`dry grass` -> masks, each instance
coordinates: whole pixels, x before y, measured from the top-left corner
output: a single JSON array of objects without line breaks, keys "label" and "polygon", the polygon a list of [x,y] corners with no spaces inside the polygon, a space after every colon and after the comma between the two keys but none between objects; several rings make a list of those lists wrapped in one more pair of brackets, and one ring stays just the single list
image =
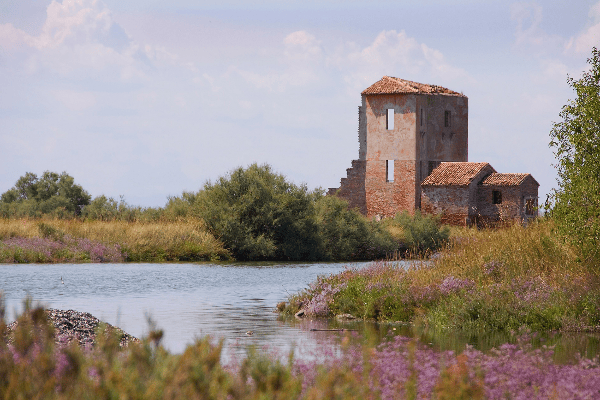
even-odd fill
[{"label": "dry grass", "polygon": [[590,266],[579,262],[575,249],[553,233],[554,225],[551,220],[540,220],[525,227],[518,224],[508,227],[496,229],[452,228],[450,245],[441,252],[441,256],[434,261],[434,267],[414,272],[413,277],[422,284],[437,283],[449,276],[473,280],[484,285],[499,277],[489,273],[494,263],[504,281],[529,276],[541,276],[557,285],[585,276],[589,277]]},{"label": "dry grass", "polygon": [[62,234],[66,234],[76,238],[84,238],[105,244],[119,244],[127,254],[127,261],[191,261],[225,259],[229,259],[230,255],[223,247],[222,243],[207,231],[202,220],[188,219],[184,221],[140,222],[112,221],[92,221],[49,219],[0,219],[0,240],[15,237],[31,238],[44,236],[40,229],[40,224],[44,224],[53,228]]}]

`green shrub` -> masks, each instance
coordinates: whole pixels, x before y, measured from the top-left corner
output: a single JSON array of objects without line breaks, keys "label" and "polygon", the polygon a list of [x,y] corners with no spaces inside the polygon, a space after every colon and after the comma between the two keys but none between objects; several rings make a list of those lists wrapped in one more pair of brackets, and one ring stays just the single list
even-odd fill
[{"label": "green shrub", "polygon": [[237,260],[266,260],[270,259],[289,260],[315,260],[323,258],[323,250],[319,239],[314,206],[314,199],[318,192],[310,192],[305,185],[298,186],[286,181],[285,177],[272,171],[270,166],[254,164],[245,169],[240,167],[225,177],[220,177],[215,183],[207,182],[202,190],[197,195],[194,203],[195,211],[206,223],[211,232],[221,239]]},{"label": "green shrub", "polygon": [[147,222],[158,221],[163,217],[164,209],[144,208],[137,206],[133,206],[127,203],[122,195],[118,201],[111,197],[108,199],[104,194],[93,199],[90,204],[83,208],[82,216],[87,219],[91,220],[108,221],[114,221],[116,220],[134,222]]},{"label": "green shrub", "polygon": [[396,215],[393,221],[401,227],[404,235],[403,244],[410,254],[423,256],[429,254],[438,250],[447,243],[450,234],[450,230],[447,226],[441,227],[439,216],[423,215],[417,209],[413,217],[405,211]]},{"label": "green shrub", "polygon": [[389,233],[382,225],[374,221],[370,221],[355,210],[348,209],[348,203],[344,200],[334,196],[321,196],[316,202],[317,218],[322,245],[325,251],[324,258],[330,260],[343,260],[383,258],[397,249],[398,245]]},{"label": "green shrub", "polygon": [[558,232],[581,252],[582,256],[595,263],[597,269],[600,258],[600,188],[600,103],[600,50],[594,47],[591,56],[587,61],[590,67],[578,81],[570,77],[566,80],[578,96],[562,108],[560,115],[563,121],[554,124],[550,134],[551,138],[550,146],[554,147],[557,160],[558,181],[559,187],[553,194],[554,206],[551,210],[551,215],[555,219]]}]

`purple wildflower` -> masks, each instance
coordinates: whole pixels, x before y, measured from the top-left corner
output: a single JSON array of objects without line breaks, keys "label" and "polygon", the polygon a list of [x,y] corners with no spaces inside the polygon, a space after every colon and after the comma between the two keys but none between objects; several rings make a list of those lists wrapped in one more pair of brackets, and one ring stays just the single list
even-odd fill
[{"label": "purple wildflower", "polygon": [[448,276],[439,286],[440,292],[445,295],[449,295],[450,294],[459,292],[462,290],[468,290],[473,289],[475,285],[474,281],[466,279],[464,280],[459,279],[452,276]]}]

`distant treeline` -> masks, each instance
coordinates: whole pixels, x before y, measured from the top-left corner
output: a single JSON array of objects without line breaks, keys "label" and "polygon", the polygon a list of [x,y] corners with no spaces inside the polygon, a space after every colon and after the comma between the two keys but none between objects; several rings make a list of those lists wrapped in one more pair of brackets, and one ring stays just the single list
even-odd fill
[{"label": "distant treeline", "polygon": [[[443,246],[449,235],[449,228],[442,228],[435,217],[403,214],[377,222],[366,218],[355,210],[350,209],[344,200],[331,196],[325,196],[322,189],[310,190],[304,185],[296,185],[287,181],[283,175],[273,172],[270,166],[254,164],[246,168],[238,168],[214,182],[208,182],[197,192],[185,192],[180,196],[170,197],[163,208],[145,208],[128,205],[123,198],[116,200],[103,195],[93,198],[66,173],[45,172],[40,178],[29,172],[19,179],[13,188],[0,196],[0,216],[8,220],[23,218],[49,218],[72,221],[64,231],[73,230],[73,220],[89,226],[94,222],[96,232],[100,222],[116,222],[146,225],[188,223],[195,221],[193,231],[196,236],[207,233],[222,243],[224,252],[238,260],[341,260],[378,259],[401,255],[422,256]],[[116,241],[112,235],[100,235],[96,240],[112,237],[111,243],[131,249],[125,236]],[[91,229],[79,229],[79,236],[91,235]],[[180,258],[166,256],[163,250],[163,256],[158,258],[166,261]],[[182,259],[192,260],[197,259],[189,254]],[[137,257],[138,260],[152,260],[152,257]],[[161,245],[157,244],[152,252],[159,252]],[[217,258],[225,258],[222,251]],[[210,247],[214,252],[214,239]]]}]

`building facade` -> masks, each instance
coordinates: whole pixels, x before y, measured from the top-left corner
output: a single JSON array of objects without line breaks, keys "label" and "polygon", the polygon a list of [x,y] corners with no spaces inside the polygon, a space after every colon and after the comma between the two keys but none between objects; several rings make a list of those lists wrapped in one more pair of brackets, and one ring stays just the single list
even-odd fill
[{"label": "building facade", "polygon": [[441,215],[442,223],[456,225],[494,226],[515,221],[526,222],[537,215],[537,201],[539,184],[530,174],[520,173],[507,174],[497,173],[489,163],[459,162],[442,162],[421,184],[421,208],[423,213]]},{"label": "building facade", "polygon": [[[464,163],[468,161],[468,97],[440,86],[423,84],[392,77],[386,76],[363,91],[358,121],[359,156],[357,160],[353,160],[346,177],[341,179],[340,187],[328,189],[330,193],[348,200],[350,208],[355,208],[368,217],[390,217],[401,211],[413,212],[422,208],[422,184],[442,162]],[[454,189],[454,194],[446,193],[446,208],[426,197],[427,211],[445,210],[446,214],[456,209],[457,216],[454,223],[469,223],[472,219],[467,208],[478,209],[477,196],[469,191],[464,192],[462,186]],[[481,172],[481,177],[494,169],[488,164]],[[482,182],[474,178],[470,184],[478,185]]]}]

